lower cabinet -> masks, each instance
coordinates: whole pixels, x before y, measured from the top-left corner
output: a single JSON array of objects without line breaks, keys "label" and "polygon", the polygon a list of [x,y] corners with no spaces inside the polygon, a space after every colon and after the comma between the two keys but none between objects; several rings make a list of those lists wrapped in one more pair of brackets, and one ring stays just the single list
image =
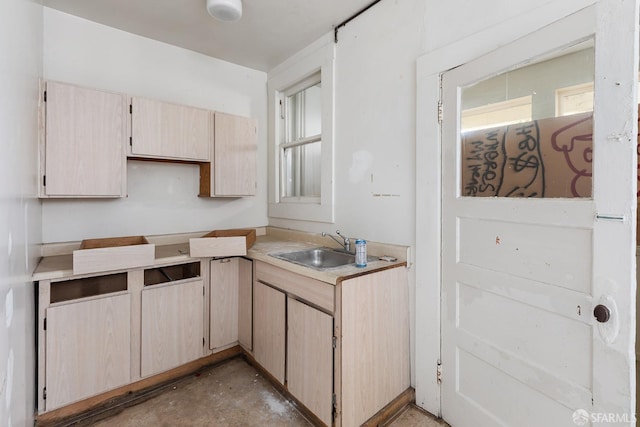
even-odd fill
[{"label": "lower cabinet", "polygon": [[255,261],[255,270],[253,304],[254,308],[253,355],[256,361],[290,392],[292,396],[316,417],[318,421],[328,426],[358,426],[364,423],[410,387],[410,371],[408,281],[406,268],[398,267],[340,279],[333,285],[291,272],[260,261]]},{"label": "lower cabinet", "polygon": [[141,332],[141,376],[145,377],[168,370],[197,359],[203,356],[203,343],[204,284],[202,279],[147,287],[142,291]]},{"label": "lower cabinet", "polygon": [[214,350],[232,345],[238,342],[247,350],[251,350],[252,342],[252,328],[251,324],[252,312],[251,290],[252,286],[253,264],[250,260],[238,257],[215,259],[210,262],[210,284],[209,337],[210,349]]},{"label": "lower cabinet", "polygon": [[284,385],[285,379],[285,362],[286,294],[260,282],[254,282],[253,297],[254,302],[253,321],[253,357],[279,382]]},{"label": "lower cabinet", "polygon": [[288,390],[302,403],[327,425],[331,425],[332,419],[333,367],[333,317],[295,299],[287,297],[287,347],[286,374]]},{"label": "lower cabinet", "polygon": [[118,388],[206,356],[204,333],[205,317],[204,290],[205,279],[201,274],[202,261],[192,262],[110,274],[53,281],[45,280],[38,283],[38,413],[42,414]]},{"label": "lower cabinet", "polygon": [[46,388],[43,392],[43,396],[46,400],[47,410],[52,410],[73,402],[113,389],[128,383],[130,379],[130,295],[122,294],[52,306],[46,309]]}]

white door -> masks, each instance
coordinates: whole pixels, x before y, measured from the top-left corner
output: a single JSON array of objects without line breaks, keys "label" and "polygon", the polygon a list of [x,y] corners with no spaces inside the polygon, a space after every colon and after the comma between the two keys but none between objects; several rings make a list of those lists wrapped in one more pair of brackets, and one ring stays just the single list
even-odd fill
[{"label": "white door", "polygon": [[[442,357],[441,409],[443,418],[455,427],[502,426],[524,427],[627,424],[635,419],[635,377],[632,334],[635,327],[634,297],[635,207],[634,163],[635,147],[633,76],[638,65],[619,60],[606,45],[614,40],[616,18],[604,23],[597,19],[604,5],[582,11],[442,75],[443,120],[442,125],[443,174]],[[635,8],[611,2],[608,12],[619,20]],[[570,114],[588,110],[595,74],[595,113]],[[627,38],[634,37],[632,24]]]}]

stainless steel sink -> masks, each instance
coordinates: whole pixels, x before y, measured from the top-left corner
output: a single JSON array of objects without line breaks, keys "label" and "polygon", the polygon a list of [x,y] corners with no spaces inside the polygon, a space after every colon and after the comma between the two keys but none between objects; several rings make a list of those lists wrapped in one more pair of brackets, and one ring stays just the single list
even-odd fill
[{"label": "stainless steel sink", "polygon": [[[322,247],[293,252],[270,254],[271,256],[294,263],[308,267],[321,270],[339,267],[355,263],[355,255],[337,250]],[[376,260],[378,258],[372,257],[368,257],[368,261]]]}]

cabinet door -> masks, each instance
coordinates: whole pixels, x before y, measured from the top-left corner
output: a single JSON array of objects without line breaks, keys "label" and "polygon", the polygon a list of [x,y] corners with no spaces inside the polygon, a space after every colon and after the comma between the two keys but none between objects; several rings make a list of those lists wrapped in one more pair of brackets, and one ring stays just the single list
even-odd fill
[{"label": "cabinet door", "polygon": [[203,356],[204,286],[202,279],[166,285],[147,286],[142,292],[141,349],[141,373],[143,377],[171,369],[199,358]]},{"label": "cabinet door", "polygon": [[46,309],[46,410],[49,411],[126,384],[130,381],[130,294],[121,294],[114,296],[50,307]]},{"label": "cabinet door", "polygon": [[209,161],[211,138],[211,111],[191,107],[138,98],[133,98],[131,102],[131,132],[132,136],[131,145],[131,156],[169,159],[203,161]]},{"label": "cabinet door", "polygon": [[252,348],[252,292],[253,270],[253,261],[239,257],[239,279],[238,316],[238,341],[244,348],[250,351]]},{"label": "cabinet door", "polygon": [[213,161],[214,177],[214,190],[215,196],[247,196],[256,194],[256,167],[257,145],[257,121],[254,119],[215,112],[215,120],[214,157]]},{"label": "cabinet door", "polygon": [[239,258],[226,258],[211,261],[210,275],[210,348],[213,349],[223,347],[238,341],[238,307],[239,285]]},{"label": "cabinet door", "polygon": [[46,87],[44,154],[43,182],[43,197],[121,197],[125,195],[126,158],[125,154],[126,132],[126,99],[124,95],[93,90],[55,82],[47,82]]},{"label": "cabinet door", "polygon": [[292,298],[288,298],[287,307],[288,316],[287,325],[287,378],[288,390],[327,425],[331,426],[332,418],[333,368],[333,317]]},{"label": "cabinet door", "polygon": [[285,309],[286,297],[284,293],[256,281],[254,285],[253,299],[254,303],[253,332],[253,354],[255,359],[278,381],[283,385],[285,378],[285,318],[286,314]]}]

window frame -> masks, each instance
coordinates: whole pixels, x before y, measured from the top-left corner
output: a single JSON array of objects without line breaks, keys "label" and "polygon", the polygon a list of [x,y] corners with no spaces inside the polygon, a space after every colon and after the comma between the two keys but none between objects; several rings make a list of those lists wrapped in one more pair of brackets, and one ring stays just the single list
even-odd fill
[{"label": "window frame", "polygon": [[[279,92],[279,100],[281,112],[280,117],[283,130],[280,135],[279,147],[280,185],[280,200],[287,203],[321,203],[321,195],[317,196],[299,196],[301,181],[299,173],[301,171],[297,167],[297,178],[294,184],[298,187],[296,193],[299,195],[289,196],[285,196],[285,183],[286,171],[284,165],[284,151],[288,148],[298,147],[318,142],[322,143],[322,131],[318,134],[295,139],[291,138],[289,125],[290,121],[290,116],[293,112],[298,115],[299,111],[292,112],[288,104],[287,99],[291,96],[312,87],[321,82],[321,73],[317,72],[301,81],[284,91]],[[300,124],[300,119],[298,118],[295,123]]]},{"label": "window frame", "polygon": [[[334,223],[334,102],[335,46],[331,37],[325,36],[277,66],[267,76],[269,127],[269,155],[268,160],[269,178],[268,217],[275,218]],[[300,90],[309,79],[320,73],[322,110],[320,140],[322,145],[321,162],[321,197],[284,197],[282,183],[283,176],[282,163],[283,149],[281,143],[284,139],[285,121],[281,119],[284,113],[284,97],[286,93],[295,93],[295,89]]]},{"label": "window frame", "polygon": [[[532,120],[532,114],[533,98],[531,94],[519,97],[510,99],[504,101],[500,101],[476,107],[466,109],[461,111],[461,121],[460,125],[463,132],[467,132],[491,128],[494,127],[515,124],[530,121]],[[495,124],[485,124],[478,126],[467,128],[463,127],[465,119],[473,117],[483,116],[487,116],[493,113],[501,112],[507,110],[511,110],[520,107],[529,107],[529,114],[528,118],[519,118],[515,120],[510,120]]]}]

